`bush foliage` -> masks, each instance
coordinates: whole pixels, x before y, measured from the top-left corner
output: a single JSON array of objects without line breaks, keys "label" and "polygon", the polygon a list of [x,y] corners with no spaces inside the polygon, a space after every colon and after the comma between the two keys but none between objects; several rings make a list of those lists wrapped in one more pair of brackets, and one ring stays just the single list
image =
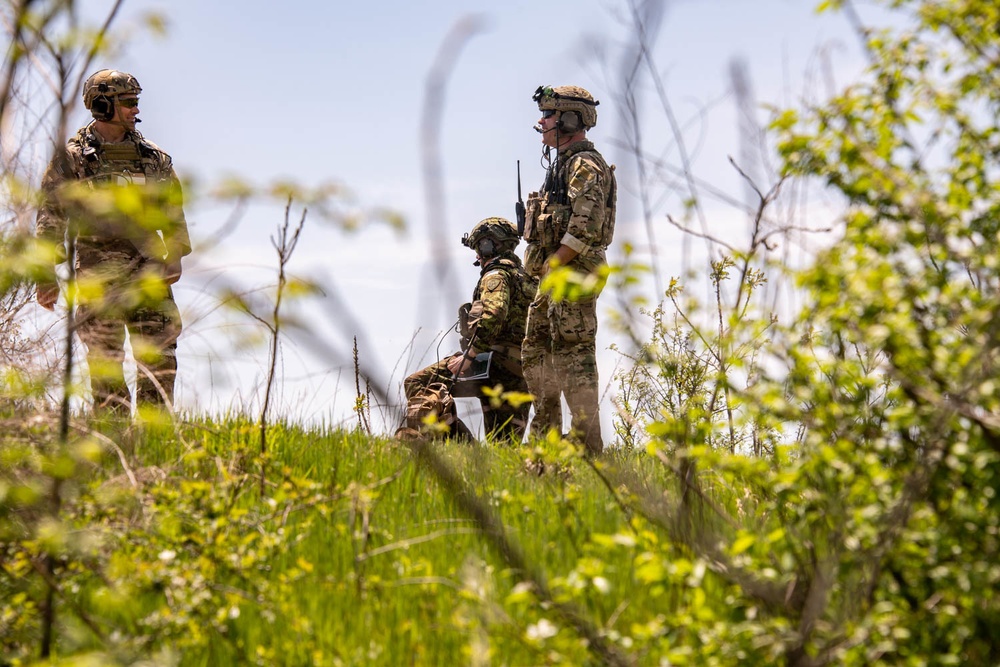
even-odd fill
[{"label": "bush foliage", "polygon": [[[1000,8],[981,0],[894,0],[881,3],[901,17],[888,29],[857,28],[871,62],[864,78],[820,105],[776,113],[771,128],[783,166],[776,184],[792,179],[823,187],[843,200],[839,228],[801,269],[773,263],[755,232],[749,251],[716,257],[707,275],[716,297],[709,306],[693,303],[677,281],[650,314],[652,335],[629,354],[618,402],[620,447],[592,462],[556,436],[519,447],[470,447],[416,442],[410,447],[369,435],[239,419],[105,423],[37,418],[23,400],[42,393],[34,381],[3,383],[0,483],[0,664],[347,664],[972,665],[1000,663],[1000,515],[996,491],[1000,469],[999,327],[995,325],[1000,283],[1000,134]],[[31,279],[32,260],[15,234],[4,238],[3,285],[10,293]],[[769,280],[793,280],[801,309],[774,314],[760,296]],[[850,3],[827,1],[821,7],[857,18]],[[44,31],[47,24],[18,19],[16,30]],[[774,200],[762,194],[758,222]],[[611,277],[634,283],[628,266]]]}]

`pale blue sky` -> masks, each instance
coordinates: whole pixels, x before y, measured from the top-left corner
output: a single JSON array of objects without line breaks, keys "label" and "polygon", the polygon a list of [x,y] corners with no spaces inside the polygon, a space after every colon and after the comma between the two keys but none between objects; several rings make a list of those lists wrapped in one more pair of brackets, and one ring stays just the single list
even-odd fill
[{"label": "pale blue sky", "polygon": [[[166,38],[137,37],[121,53],[94,64],[132,71],[143,85],[141,131],[172,155],[181,174],[207,184],[233,173],[262,184],[281,176],[311,186],[331,179],[349,185],[362,204],[397,209],[408,221],[405,236],[377,227],[347,235],[310,220],[291,268],[335,286],[367,333],[361,354],[382,369],[379,379],[394,393],[402,376],[429,361],[425,340],[449,326],[445,316],[470,297],[478,272],[457,239],[479,219],[493,215],[513,216],[516,161],[520,159],[524,193],[536,189],[542,178],[540,141],[531,128],[539,115],[530,95],[539,84],[586,86],[600,101],[600,120],[590,137],[619,168],[619,225],[615,243],[645,244],[635,196],[634,161],[622,148],[621,100],[616,98],[622,49],[630,34],[622,19],[628,3],[613,0],[392,2],[134,0],[125,4],[118,26],[153,8],[169,17]],[[728,99],[728,65],[735,56],[746,59],[758,99],[779,106],[820,91],[817,52],[827,50],[838,80],[856,75],[862,58],[842,16],[815,14],[813,0],[690,0],[670,2],[654,50],[654,60],[692,148],[697,144],[696,169],[701,177],[740,196],[742,190],[726,158],[738,153],[735,109]],[[205,314],[212,305],[205,288],[221,271],[258,287],[275,281],[270,237],[280,220],[277,208],[253,207],[223,248],[193,255],[177,294],[189,325],[181,346],[180,403],[212,409],[248,403],[268,359],[263,348],[235,353],[224,346],[219,322]],[[484,29],[470,39],[452,65],[441,128],[446,218],[425,211],[419,133],[426,78],[446,34],[460,18],[472,15],[481,16]],[[349,419],[354,374],[338,360],[314,357],[304,346],[286,343],[283,361],[286,382],[279,404],[286,413],[302,419]],[[418,294],[431,291],[426,224],[429,218],[445,227],[458,272],[454,294],[434,295],[435,306]],[[663,276],[678,272],[680,239],[665,221],[668,212],[678,216],[684,192],[664,198],[654,213]],[[646,77],[647,103],[643,108],[645,145],[657,154],[670,143],[670,132]],[[187,212],[196,239],[207,237],[222,225],[228,211],[192,203]],[[342,352],[350,347],[326,320],[331,301],[316,298],[301,310]],[[609,384],[617,357],[601,352],[602,383]],[[418,327],[424,328],[415,358],[401,357]],[[604,326],[598,348],[606,348],[614,338]],[[728,213],[718,224],[738,224],[739,216]],[[450,353],[456,343],[450,338],[440,352]]]}]

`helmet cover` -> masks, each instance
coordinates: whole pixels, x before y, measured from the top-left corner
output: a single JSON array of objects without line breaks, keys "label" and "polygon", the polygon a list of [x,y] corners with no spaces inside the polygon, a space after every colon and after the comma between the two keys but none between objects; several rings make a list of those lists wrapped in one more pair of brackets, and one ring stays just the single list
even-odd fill
[{"label": "helmet cover", "polygon": [[586,89],[576,86],[538,86],[532,98],[538,105],[539,110],[575,111],[579,114],[583,125],[588,129],[594,127],[597,122],[597,114],[596,107],[599,103]]},{"label": "helmet cover", "polygon": [[501,250],[512,250],[517,246],[519,239],[515,225],[510,221],[501,217],[488,217],[477,223],[468,234],[463,237],[462,242],[466,246],[475,250],[483,239],[490,238]]},{"label": "helmet cover", "polygon": [[115,97],[119,95],[129,93],[137,95],[141,93],[141,87],[135,77],[128,73],[116,70],[102,69],[91,75],[83,85],[83,96],[84,106],[91,111],[94,99],[100,96]]}]

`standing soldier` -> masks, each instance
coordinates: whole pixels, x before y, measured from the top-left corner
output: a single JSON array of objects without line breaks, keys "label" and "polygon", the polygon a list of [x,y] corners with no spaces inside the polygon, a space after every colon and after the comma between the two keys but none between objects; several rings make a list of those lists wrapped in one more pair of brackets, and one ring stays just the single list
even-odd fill
[{"label": "standing soldier", "polygon": [[[587,90],[575,86],[539,87],[532,97],[542,114],[536,129],[541,135],[548,167],[542,190],[528,196],[524,237],[528,244],[525,254],[525,267],[530,275],[541,278],[552,268],[566,266],[583,279],[596,277],[606,262],[606,250],[612,240],[615,225],[616,183],[613,170],[585,135],[597,123],[596,101]],[[540,289],[529,309],[527,332],[522,348],[524,374],[536,408],[531,431],[538,437],[554,428],[562,430],[560,393],[565,396],[571,413],[573,434],[582,441],[591,456],[603,451],[600,423],[596,341],[597,325],[596,306],[597,292],[575,300],[554,300],[549,292]]]},{"label": "standing soldier", "polygon": [[[92,74],[83,85],[83,102],[95,119],[70,139],[63,150],[57,150],[42,180],[43,201],[37,220],[37,235],[54,246],[59,264],[68,257],[75,262],[77,282],[75,288],[77,333],[86,345],[95,408],[107,414],[129,416],[131,404],[123,370],[126,327],[131,335],[131,344],[138,367],[136,401],[160,404],[172,402],[177,365],[175,353],[182,323],[170,286],[181,277],[181,258],[192,251],[182,207],[182,192],[169,155],[137,132],[139,83],[130,73],[105,69]],[[60,292],[54,269],[37,284],[37,300],[42,307],[52,310]]]},{"label": "standing soldier", "polygon": [[[400,436],[419,435],[425,416],[434,414],[448,436],[473,440],[473,435],[457,415],[453,396],[479,398],[484,414],[484,429],[488,437],[521,440],[527,426],[530,404],[526,399],[527,388],[521,366],[521,342],[524,337],[528,307],[536,293],[536,281],[525,273],[521,261],[514,252],[519,241],[516,227],[507,219],[492,217],[479,221],[462,240],[463,245],[475,251],[482,274],[474,290],[473,303],[462,305],[459,320],[463,350],[411,375],[404,380],[407,408],[404,424],[396,434]],[[477,365],[489,367],[487,377],[468,378]],[[507,392],[521,393],[523,397],[500,395]],[[485,394],[485,388],[502,390]]]}]

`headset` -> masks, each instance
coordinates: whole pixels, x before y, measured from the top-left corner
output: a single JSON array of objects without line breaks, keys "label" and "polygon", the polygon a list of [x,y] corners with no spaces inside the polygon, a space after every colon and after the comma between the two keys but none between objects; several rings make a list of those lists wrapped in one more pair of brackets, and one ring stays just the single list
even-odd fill
[{"label": "headset", "polygon": [[113,97],[108,96],[109,88],[107,83],[103,82],[98,85],[99,95],[94,98],[91,103],[91,111],[94,118],[100,121],[111,121],[115,114],[115,106]]},{"label": "headset", "polygon": [[[467,232],[462,238],[462,244],[474,250],[481,259],[490,259],[496,256],[500,249],[495,241],[487,235],[482,238],[473,246],[469,242],[469,235]],[[477,261],[474,265],[480,265]]]},{"label": "headset", "polygon": [[487,236],[483,238],[477,243],[476,250],[477,254],[484,259],[490,259],[497,255],[497,246],[493,239]]},{"label": "headset", "polygon": [[582,120],[579,112],[571,110],[561,111],[556,124],[557,129],[564,134],[574,134],[582,128]]}]

